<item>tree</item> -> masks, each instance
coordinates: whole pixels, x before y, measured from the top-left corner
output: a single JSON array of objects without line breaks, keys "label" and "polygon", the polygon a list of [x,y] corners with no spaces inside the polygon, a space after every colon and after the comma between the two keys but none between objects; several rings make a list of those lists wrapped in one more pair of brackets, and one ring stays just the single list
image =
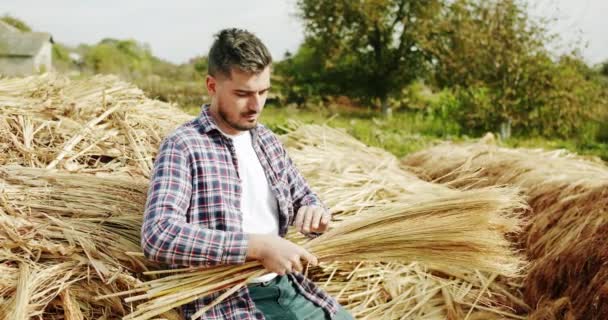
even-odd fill
[{"label": "tree", "polygon": [[84,51],[84,60],[86,67],[96,73],[111,73],[120,74],[132,78],[136,78],[141,75],[150,73],[154,57],[147,46],[139,43],[134,40],[120,40],[107,38],[100,41],[97,45],[89,47],[82,46],[80,49]]},{"label": "tree", "polygon": [[584,63],[574,54],[569,54],[556,61],[546,49],[546,45],[556,38],[547,32],[546,21],[534,21],[529,17],[524,3],[516,0],[456,0],[443,10],[432,25],[433,31],[419,43],[423,49],[435,58],[435,79],[439,87],[448,87],[454,90],[462,106],[451,115],[467,132],[498,131],[500,127],[513,126],[518,132],[567,137],[575,135],[601,102],[600,89],[596,83],[588,79],[589,73],[584,67]]},{"label": "tree", "polygon": [[306,56],[314,58],[318,62],[304,63],[316,68],[299,70],[299,72],[309,72],[315,75],[310,77],[330,84],[322,88],[326,94],[338,94],[362,99],[380,104],[385,115],[389,110],[388,97],[396,93],[421,75],[430,64],[430,57],[418,44],[419,39],[425,36],[428,21],[437,14],[442,6],[442,1],[438,0],[299,0],[297,4],[300,16],[304,23],[306,38],[303,49]]}]

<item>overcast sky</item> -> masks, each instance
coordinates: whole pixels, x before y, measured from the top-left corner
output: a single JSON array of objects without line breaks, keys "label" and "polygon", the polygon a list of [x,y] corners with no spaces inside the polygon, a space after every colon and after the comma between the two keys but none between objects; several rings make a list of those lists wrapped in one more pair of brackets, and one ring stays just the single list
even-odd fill
[{"label": "overcast sky", "polygon": [[[207,53],[214,33],[225,27],[238,27],[247,29],[258,35],[267,45],[276,59],[280,59],[287,50],[294,52],[303,39],[302,23],[295,17],[295,0],[261,0],[257,1],[235,0],[212,1],[196,0],[49,0],[0,0],[0,14],[9,14],[25,20],[34,30],[49,32],[57,42],[73,45],[81,43],[93,44],[106,37],[123,39],[132,38],[150,45],[155,55],[176,63],[186,62],[191,57]],[[566,39],[566,50],[574,39],[581,38],[589,45],[582,51],[584,57],[591,65],[608,59],[608,0],[530,0],[534,5],[530,10],[535,16],[556,17],[560,20],[552,29]]]}]

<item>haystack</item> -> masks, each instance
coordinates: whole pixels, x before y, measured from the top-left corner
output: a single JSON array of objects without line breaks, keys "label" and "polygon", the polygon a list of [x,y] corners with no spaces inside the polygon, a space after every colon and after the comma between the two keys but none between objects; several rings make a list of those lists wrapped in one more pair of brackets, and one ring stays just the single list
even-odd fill
[{"label": "haystack", "polygon": [[[36,316],[46,319],[96,319],[100,318],[113,319],[128,313],[134,306],[116,298],[99,301],[94,296],[107,294],[130,289],[140,283],[139,273],[157,267],[141,257],[126,253],[142,251],[139,244],[142,212],[147,190],[147,181],[126,176],[100,177],[35,168],[25,168],[17,166],[2,166],[0,172],[0,241],[3,245],[0,251],[1,266],[6,272],[0,284],[0,297],[3,302],[0,308],[0,319],[24,319]],[[171,319],[178,319],[176,312],[164,315]]]},{"label": "haystack", "polygon": [[[0,159],[0,236],[2,243],[0,270],[0,316],[10,319],[38,316],[47,319],[113,319],[121,317],[137,308],[137,302],[126,302],[112,295],[122,291],[131,290],[150,278],[141,273],[159,267],[144,260],[139,252],[139,232],[147,182],[155,154],[164,134],[192,117],[167,104],[148,99],[137,88],[114,77],[101,76],[75,81],[51,75],[0,80],[0,149],[3,155]],[[310,275],[333,294],[332,288],[341,288],[339,298],[360,318],[448,319],[513,317],[503,305],[522,305],[494,275],[473,269],[444,267],[416,262],[405,264],[375,262],[362,264],[356,261],[324,265]],[[382,208],[416,205],[440,197],[459,197],[459,191],[425,182],[400,169],[396,158],[381,150],[367,147],[342,132],[324,127],[303,126],[285,137],[289,152],[311,184],[329,206],[337,219],[347,222],[361,214]],[[518,210],[509,210],[493,223],[500,235],[519,227]],[[519,208],[520,199],[505,188],[507,202]],[[374,279],[375,286],[363,286],[362,273]],[[162,315],[169,319],[177,317],[175,312]]]},{"label": "haystack", "polygon": [[[325,203],[329,205],[335,219],[340,220],[347,219],[365,210],[393,203],[407,205],[448,196],[462,195],[460,191],[440,184],[426,182],[407,170],[403,170],[398,159],[387,151],[365,145],[348,134],[344,130],[331,128],[326,126],[310,125],[301,126],[291,123],[287,128],[290,132],[282,137],[290,156],[314,189],[318,191]],[[503,310],[518,310],[523,313],[530,308],[524,303],[520,287],[521,277],[507,278],[476,272],[470,274],[460,274],[446,279],[462,279],[472,289],[490,287],[485,293],[494,303],[494,317]],[[443,317],[453,313],[459,315],[468,313],[474,301],[463,299],[457,295],[452,296],[445,292],[439,299]],[[407,302],[418,301],[416,294],[407,290],[405,294]],[[431,270],[424,264],[423,269],[426,273],[426,278],[433,279],[437,271]],[[395,299],[393,295],[387,294],[383,303],[376,299],[375,304],[385,304]],[[359,295],[346,296],[341,292],[342,302],[350,301]],[[423,313],[418,311],[424,304],[416,305],[417,315],[411,318],[421,317]],[[329,287],[340,288],[344,286],[346,282],[341,282]],[[380,287],[392,285],[389,283],[379,283]],[[526,209],[520,208],[517,213],[522,213]],[[480,313],[483,308],[479,308],[474,310]],[[449,319],[462,319],[455,316]],[[452,309],[459,311],[447,312]],[[487,319],[493,318],[486,314]],[[510,311],[511,317],[516,317]]]},{"label": "haystack", "polygon": [[536,319],[569,319],[565,313],[579,319],[608,319],[608,311],[602,307],[608,305],[607,287],[608,279],[608,258],[605,247],[598,245],[605,238],[608,225],[608,168],[599,161],[585,159],[562,150],[549,152],[540,150],[502,148],[492,144],[476,143],[464,145],[445,144],[407,156],[403,161],[404,165],[420,172],[421,176],[433,181],[452,184],[457,187],[466,188],[496,185],[511,185],[523,189],[532,208],[529,227],[522,235],[522,243],[532,261],[531,271],[525,282],[527,303],[540,306]]},{"label": "haystack", "polygon": [[192,118],[173,105],[147,98],[140,89],[113,76],[97,76],[82,80],[72,80],[53,74],[0,80],[0,165],[17,164],[30,167],[63,169],[74,172],[102,172],[106,173],[123,172],[133,175],[147,177],[153,165],[153,158],[163,137],[178,125]]},{"label": "haystack", "polygon": [[[135,307],[117,298],[98,300],[94,297],[130,289],[141,282],[141,272],[158,267],[140,257],[126,254],[141,251],[139,244],[141,221],[149,174],[155,154],[162,139],[169,131],[192,117],[169,104],[146,98],[140,89],[113,76],[98,76],[81,80],[71,80],[57,75],[46,75],[0,80],[0,241],[4,244],[0,250],[0,265],[5,272],[0,280],[0,319],[23,319],[36,316],[47,319],[114,319],[122,317]],[[172,312],[163,315],[169,319],[179,319],[178,313]],[[92,174],[108,177],[99,179]]]},{"label": "haystack", "polygon": [[[137,307],[131,303],[120,303],[115,296],[100,300],[92,299],[91,293],[106,295],[138,287],[141,282],[131,275],[148,269],[149,265],[140,255],[130,255],[125,252],[139,252],[139,236],[146,184],[141,180],[116,176],[110,177],[93,177],[80,174],[62,173],[44,169],[13,167],[3,167],[0,172],[4,193],[4,207],[10,214],[2,213],[3,229],[8,232],[0,234],[10,250],[3,251],[3,260],[13,266],[13,274],[20,274],[20,282],[13,278],[4,297],[41,297],[42,301],[31,298],[23,302],[8,298],[6,306],[13,306],[3,312],[8,315],[23,314],[42,314],[51,315],[55,312],[68,313],[67,301],[72,301],[86,311],[81,311],[87,319],[99,316],[100,312],[109,316],[124,315],[125,311]],[[411,256],[411,260],[437,260],[435,270],[442,270],[441,276],[425,271],[428,277],[443,280],[441,293],[431,290],[424,294],[444,303],[436,302],[432,313],[423,312],[425,304],[419,304],[417,314],[445,316],[450,310],[472,305],[478,300],[476,309],[490,309],[499,314],[504,311],[488,302],[493,295],[486,288],[491,282],[467,266],[493,266],[503,274],[512,275],[516,269],[509,269],[507,251],[498,251],[495,256],[490,256],[488,248],[476,253],[458,243],[458,236],[470,233],[469,243],[501,240],[491,235],[484,236],[490,229],[477,222],[468,222],[472,218],[481,217],[483,212],[510,213],[510,209],[488,210],[479,205],[492,202],[479,197],[485,192],[477,192],[470,198],[471,210],[458,209],[470,219],[458,216],[456,221],[461,227],[434,219],[420,222],[420,237],[413,233],[417,225],[415,216],[407,220],[410,230],[393,230],[411,238],[415,246],[396,250],[418,250],[418,256]],[[443,230],[450,236],[443,240],[449,251],[466,250],[452,257],[438,252],[437,259],[430,255],[439,239],[421,237],[434,230]],[[359,215],[375,215],[390,208],[403,211],[403,205],[396,202],[389,206],[369,207]],[[505,189],[489,197],[507,206],[517,204]],[[485,222],[504,228],[517,228],[516,224],[503,224],[508,221],[497,216]],[[400,299],[414,301],[420,292],[394,291]],[[467,291],[480,293],[459,297],[466,279],[477,279],[478,285],[467,284]],[[461,199],[451,205],[461,209],[465,205],[465,198],[452,193],[452,201]],[[30,287],[25,294],[18,283],[29,279]],[[439,201],[426,201],[431,205],[448,208]],[[370,234],[381,242],[384,233]],[[31,263],[38,271],[34,272],[22,262]],[[39,278],[29,274],[45,273],[47,278]],[[424,211],[421,202],[417,202],[418,214]],[[406,304],[397,309],[391,307],[392,313],[399,314],[394,310],[405,310]],[[339,247],[343,252],[344,244],[337,243],[334,247]],[[71,264],[58,267],[67,259]],[[387,304],[395,299],[385,296]],[[445,305],[446,294],[450,302],[449,306]],[[436,224],[435,229],[428,229],[430,224]],[[375,315],[384,303],[379,303]],[[509,244],[498,242],[505,248]],[[6,221],[18,221],[10,225]],[[334,239],[344,241],[341,236]],[[49,282],[56,285],[49,288]],[[354,296],[362,296],[361,291]],[[471,256],[462,255],[470,252]]]}]

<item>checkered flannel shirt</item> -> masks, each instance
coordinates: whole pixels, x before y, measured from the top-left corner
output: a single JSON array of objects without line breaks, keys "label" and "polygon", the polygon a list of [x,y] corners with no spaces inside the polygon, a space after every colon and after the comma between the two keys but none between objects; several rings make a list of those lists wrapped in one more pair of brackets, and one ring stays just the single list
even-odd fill
[{"label": "checkered flannel shirt", "polygon": [[[245,262],[249,236],[242,231],[242,215],[240,211],[241,189],[235,150],[232,140],[220,133],[209,113],[209,105],[202,107],[200,116],[182,125],[164,139],[156,159],[145,209],[141,243],[145,256],[154,261],[167,264],[172,267],[241,264]],[[294,214],[301,206],[316,205],[323,206],[320,200],[311,190],[292,162],[276,135],[261,124],[251,130],[254,149],[259,158],[279,207],[279,235],[285,236],[289,224],[293,224]],[[202,319],[264,319],[263,314],[256,309],[246,287],[233,294],[203,315]],[[337,302],[299,273],[288,274],[304,296],[333,316],[338,310]],[[224,291],[194,301],[181,308],[187,319],[199,309],[212,301]]]}]

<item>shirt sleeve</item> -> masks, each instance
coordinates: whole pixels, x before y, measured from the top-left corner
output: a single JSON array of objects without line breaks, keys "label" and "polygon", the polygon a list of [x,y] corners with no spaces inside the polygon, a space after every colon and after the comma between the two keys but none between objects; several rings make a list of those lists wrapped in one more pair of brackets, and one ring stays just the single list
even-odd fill
[{"label": "shirt sleeve", "polygon": [[157,262],[187,266],[201,266],[243,263],[246,258],[248,235],[242,232],[229,232],[204,228],[187,222],[187,216],[192,193],[192,165],[185,144],[176,142],[175,136],[164,140],[161,146],[155,162],[151,181],[149,186],[141,234],[141,245],[146,258]]}]

